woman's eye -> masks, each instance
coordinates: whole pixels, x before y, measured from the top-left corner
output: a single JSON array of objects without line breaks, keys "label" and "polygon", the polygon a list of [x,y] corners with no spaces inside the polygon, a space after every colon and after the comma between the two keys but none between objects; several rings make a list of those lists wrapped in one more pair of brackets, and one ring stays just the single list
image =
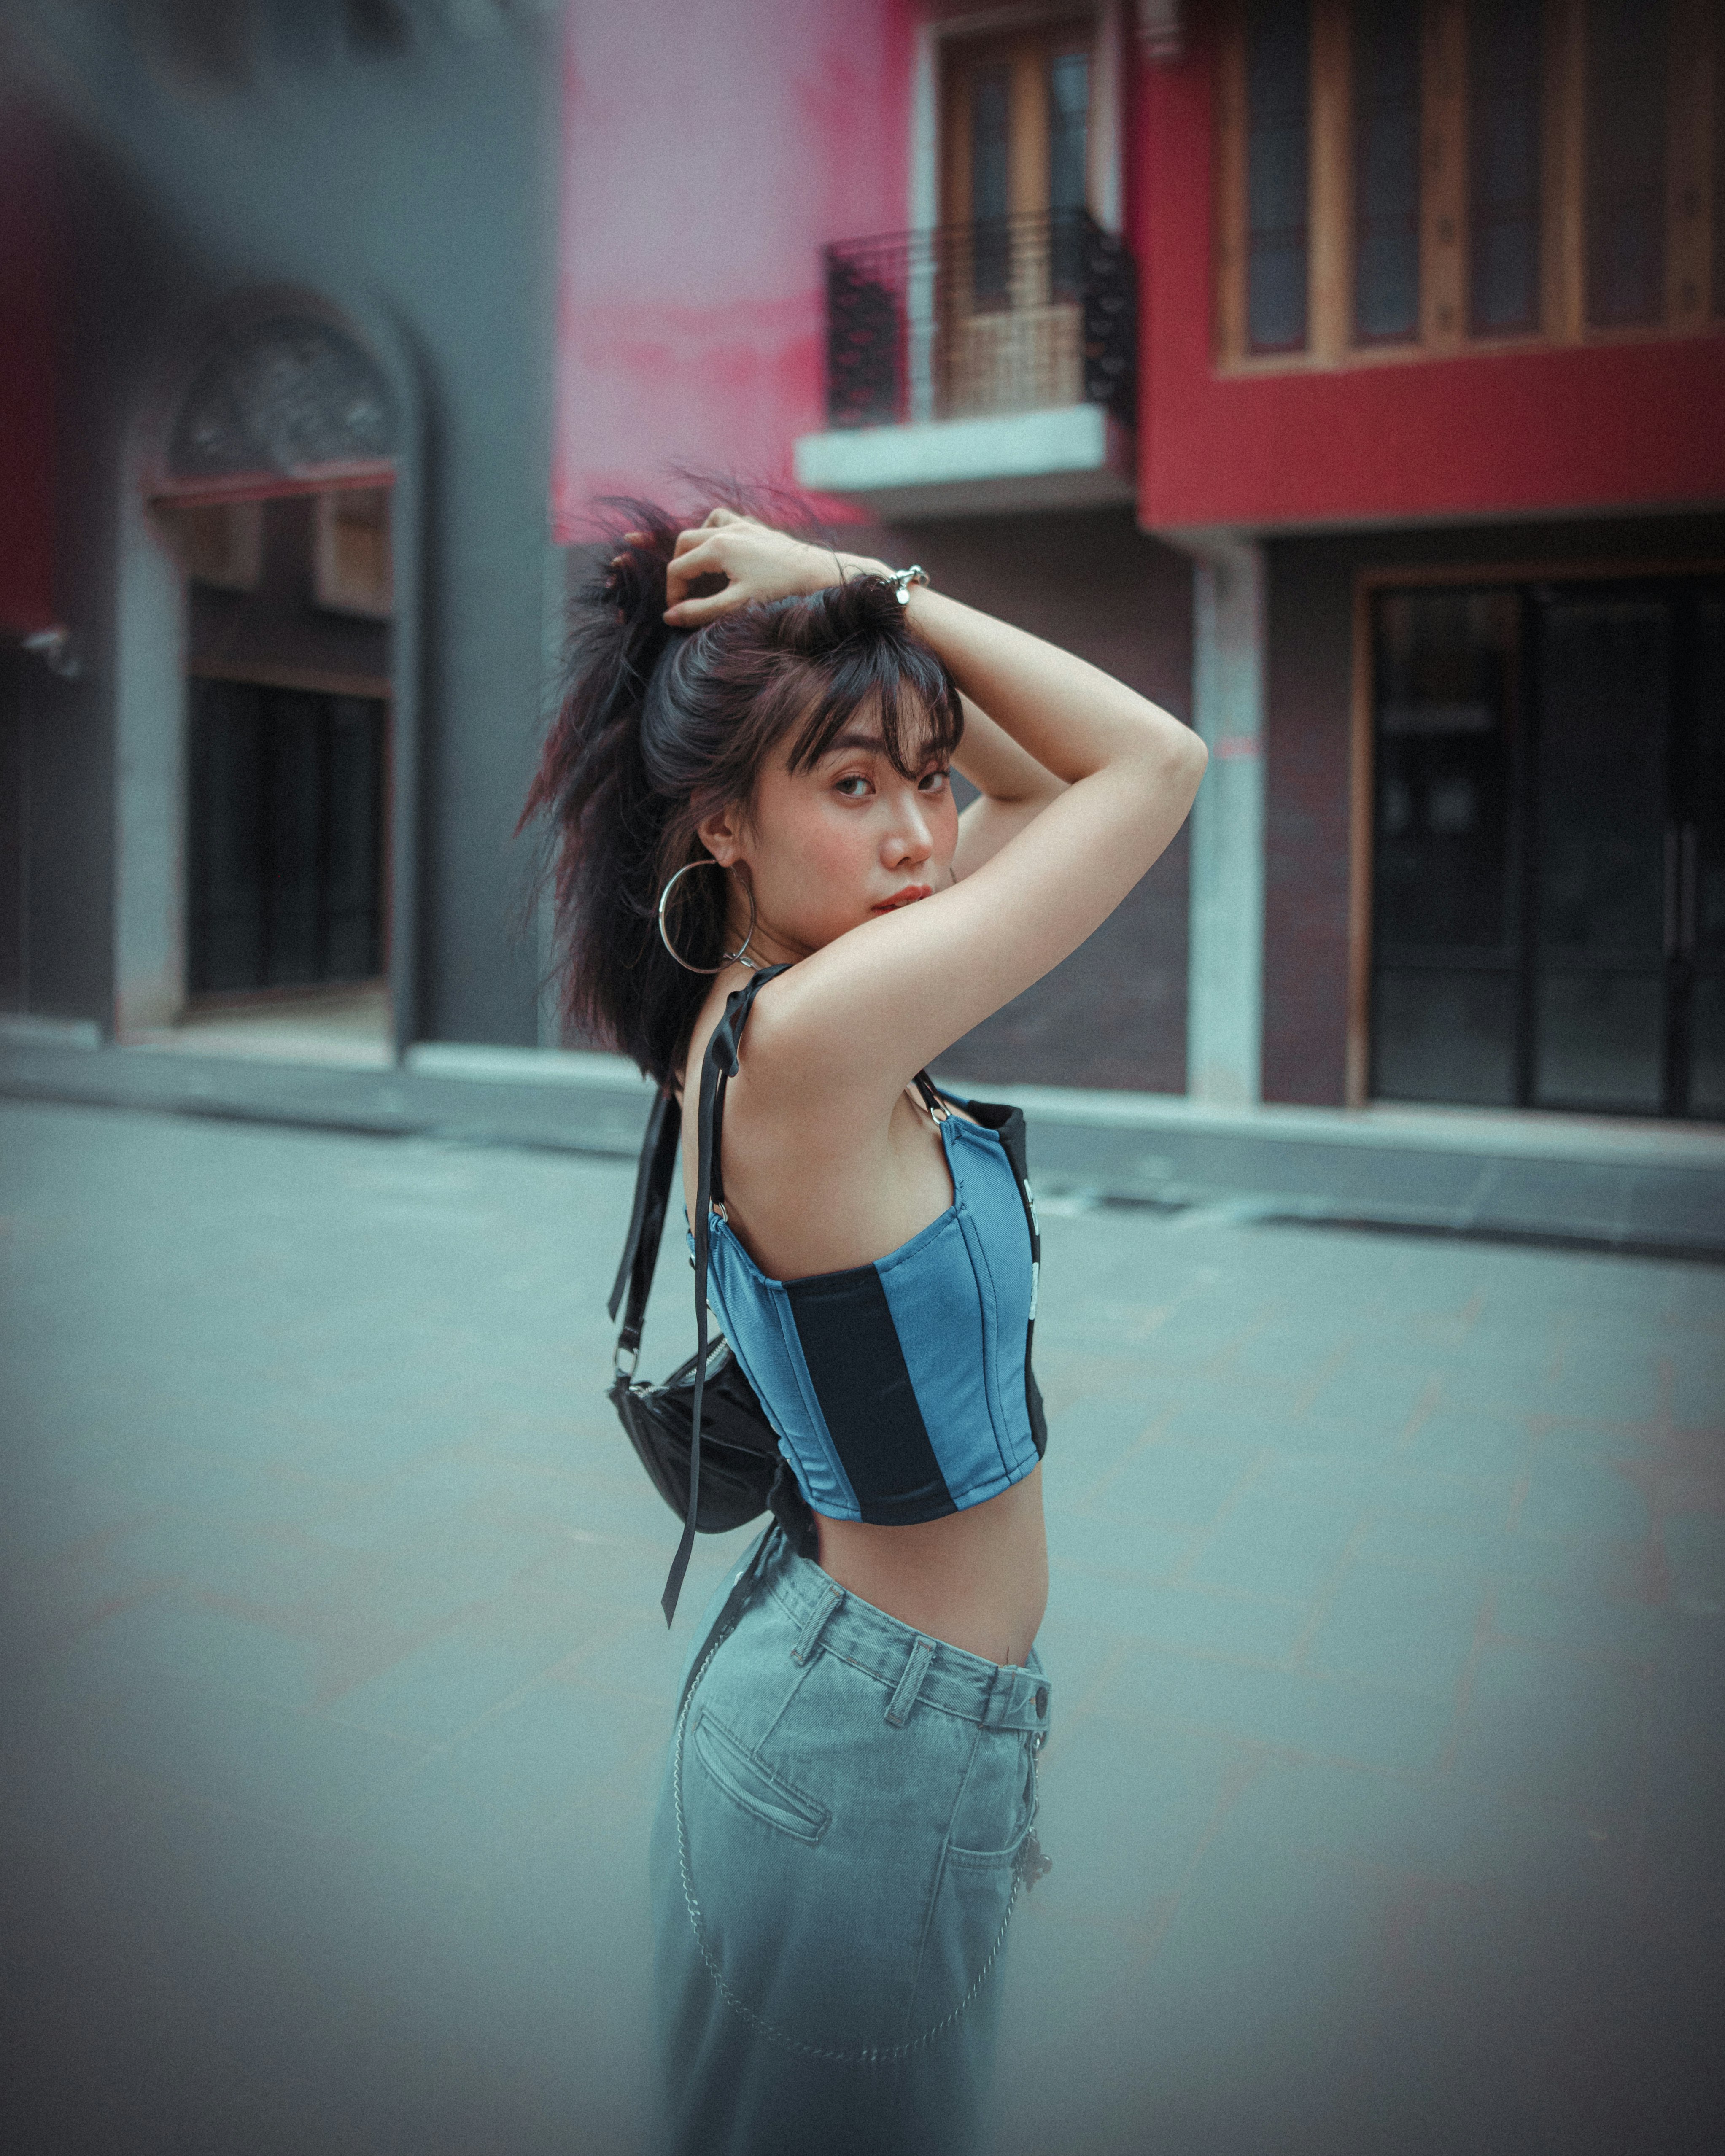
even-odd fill
[{"label": "woman's eye", "polygon": [[937,793],[944,788],[947,781],[948,773],[943,767],[925,773],[920,783],[924,790],[932,793]]},{"label": "woman's eye", "polygon": [[852,774],[840,779],[836,783],[836,788],[846,798],[862,798],[868,788],[869,781],[860,774]]}]

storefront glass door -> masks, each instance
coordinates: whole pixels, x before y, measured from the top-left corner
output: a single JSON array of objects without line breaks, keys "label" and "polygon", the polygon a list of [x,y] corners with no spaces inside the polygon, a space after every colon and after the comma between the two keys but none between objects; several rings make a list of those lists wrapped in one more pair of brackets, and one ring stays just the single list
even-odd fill
[{"label": "storefront glass door", "polygon": [[191,747],[189,987],[197,996],[372,981],[383,972],[383,829],[385,707],[379,700],[311,693],[225,680],[194,680]]},{"label": "storefront glass door", "polygon": [[1650,1115],[1725,1116],[1725,586],[1692,579],[1386,593],[1376,601],[1373,1091],[1380,1097]]}]

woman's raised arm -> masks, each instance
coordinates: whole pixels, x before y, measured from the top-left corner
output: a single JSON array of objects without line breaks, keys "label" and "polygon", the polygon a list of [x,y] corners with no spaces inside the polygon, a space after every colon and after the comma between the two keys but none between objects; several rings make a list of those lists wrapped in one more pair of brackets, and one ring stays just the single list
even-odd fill
[{"label": "woman's raised arm", "polygon": [[[1189,811],[1208,755],[1198,736],[1170,714],[1088,663],[927,587],[910,591],[907,624],[942,660],[961,690],[1029,760],[1065,784],[986,859],[929,898],[865,922],[814,952],[761,999],[751,1029],[752,1064],[763,1076],[768,1065],[791,1092],[812,1084],[850,1095],[896,1093],[909,1075],[1049,971],[1103,922],[1164,850]],[[821,588],[845,573],[887,573],[874,561],[824,553],[738,519],[681,536],[670,578],[668,621],[691,627],[747,601]],[[691,582],[717,572],[730,579],[725,590],[698,599],[682,597]]]}]

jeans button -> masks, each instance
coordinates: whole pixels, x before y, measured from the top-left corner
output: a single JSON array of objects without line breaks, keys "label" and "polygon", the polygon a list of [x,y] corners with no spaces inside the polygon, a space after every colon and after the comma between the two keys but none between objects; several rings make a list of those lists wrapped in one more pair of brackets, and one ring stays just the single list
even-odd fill
[{"label": "jeans button", "polygon": [[1040,1717],[1046,1714],[1048,1704],[1048,1692],[1046,1686],[1039,1686],[1034,1695],[1034,1706],[1037,1715]]}]

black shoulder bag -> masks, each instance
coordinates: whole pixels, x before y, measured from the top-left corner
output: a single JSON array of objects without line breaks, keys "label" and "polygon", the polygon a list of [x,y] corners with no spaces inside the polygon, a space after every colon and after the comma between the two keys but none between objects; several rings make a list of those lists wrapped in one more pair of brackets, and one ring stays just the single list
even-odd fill
[{"label": "black shoulder bag", "polygon": [[738,1045],[755,993],[785,967],[765,968],[732,996],[707,1045],[700,1077],[696,1208],[693,1224],[697,1349],[660,1386],[634,1379],[642,1328],[672,1185],[681,1116],[671,1088],[662,1087],[650,1111],[639,1159],[629,1229],[608,1308],[613,1319],[624,1307],[609,1394],[632,1445],[657,1490],[685,1524],[661,1601],[669,1626],[673,1618],[696,1533],[726,1532],[770,1510],[798,1551],[806,1551],[813,1533],[813,1516],[779,1450],[778,1438],[722,1335],[709,1342],[707,1299],[710,1211],[723,1198],[719,1154],[726,1086],[737,1072]]}]

